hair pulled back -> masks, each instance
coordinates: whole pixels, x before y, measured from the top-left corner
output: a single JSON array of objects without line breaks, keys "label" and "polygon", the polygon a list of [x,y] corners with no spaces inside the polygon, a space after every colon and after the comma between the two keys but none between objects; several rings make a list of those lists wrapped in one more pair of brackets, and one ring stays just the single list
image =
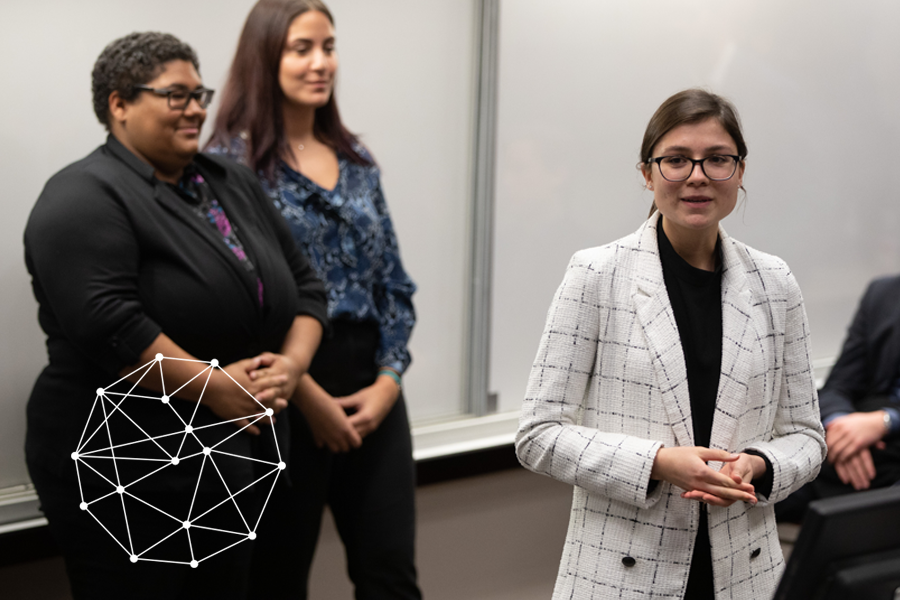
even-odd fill
[{"label": "hair pulled back", "polygon": [[[650,119],[644,134],[640,155],[640,167],[650,169],[653,150],[662,138],[671,130],[682,125],[699,123],[711,119],[716,119],[727,133],[731,136],[736,145],[738,154],[742,159],[746,157],[748,152],[737,111],[731,102],[720,96],[702,89],[692,88],[676,93],[663,102]],[[656,209],[655,200],[650,209],[651,216]]]}]

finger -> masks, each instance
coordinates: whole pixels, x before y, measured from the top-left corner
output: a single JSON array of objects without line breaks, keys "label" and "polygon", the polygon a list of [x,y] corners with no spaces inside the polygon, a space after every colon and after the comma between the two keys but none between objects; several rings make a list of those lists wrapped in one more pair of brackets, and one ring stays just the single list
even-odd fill
[{"label": "finger", "polygon": [[697,455],[705,461],[709,461],[732,462],[737,460],[740,458],[740,454],[735,454],[722,450],[706,448],[701,447]]},{"label": "finger", "polygon": [[873,460],[871,454],[868,450],[863,450],[858,455],[859,462],[861,463],[862,470],[870,481],[875,478],[876,472]]},{"label": "finger", "polygon": [[844,463],[838,463],[834,465],[835,471],[842,483],[846,485],[850,483],[850,479],[848,471]]},{"label": "finger", "polygon": [[880,449],[878,450],[883,450],[887,447],[885,442],[880,440],[874,444],[875,448]]},{"label": "finger", "polygon": [[335,402],[340,406],[345,409],[352,408],[358,408],[361,404],[358,400],[352,396],[344,397],[334,398]]}]

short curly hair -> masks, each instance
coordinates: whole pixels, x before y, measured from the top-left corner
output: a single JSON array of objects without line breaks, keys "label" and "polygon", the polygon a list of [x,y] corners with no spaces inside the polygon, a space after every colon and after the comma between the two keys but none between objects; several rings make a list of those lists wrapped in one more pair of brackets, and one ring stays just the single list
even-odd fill
[{"label": "short curly hair", "polygon": [[125,101],[133,100],[139,91],[135,86],[148,83],[160,74],[162,65],[173,60],[182,60],[191,62],[199,74],[199,62],[195,52],[190,46],[172,35],[158,32],[135,32],[111,42],[101,53],[95,63],[92,72],[92,90],[94,111],[100,123],[109,129],[109,111],[108,100],[111,93],[116,90]]}]

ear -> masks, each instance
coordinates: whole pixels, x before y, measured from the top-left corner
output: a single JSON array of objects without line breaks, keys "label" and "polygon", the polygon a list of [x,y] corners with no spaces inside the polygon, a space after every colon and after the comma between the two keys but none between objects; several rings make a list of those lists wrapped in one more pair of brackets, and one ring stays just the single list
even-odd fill
[{"label": "ear", "polygon": [[641,173],[645,179],[645,184],[648,189],[652,189],[652,166],[645,163],[641,163],[640,166]]},{"label": "ear", "polygon": [[742,186],[742,181],[745,170],[746,164],[745,160],[741,160],[739,166],[738,164],[738,169],[736,175],[738,179],[738,183],[739,187]]},{"label": "ear", "polygon": [[122,98],[116,90],[115,90],[110,93],[108,100],[108,108],[111,122],[109,123],[111,128],[114,122],[123,124],[126,120],[129,107],[129,103]]}]

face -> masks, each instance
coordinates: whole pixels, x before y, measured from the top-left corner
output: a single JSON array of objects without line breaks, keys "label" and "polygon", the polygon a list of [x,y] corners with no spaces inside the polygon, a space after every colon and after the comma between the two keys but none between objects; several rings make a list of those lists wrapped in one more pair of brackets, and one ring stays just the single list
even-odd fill
[{"label": "face", "polygon": [[[198,151],[201,128],[206,116],[206,110],[201,108],[195,99],[191,100],[185,109],[179,110],[169,108],[167,98],[148,91],[141,91],[133,101],[122,101],[114,91],[110,99],[111,131],[127,148],[164,175],[174,172],[179,176],[182,169],[189,164]],[[157,89],[179,87],[192,91],[202,86],[202,80],[190,61],[174,60],[164,64],[162,73],[145,85]]]},{"label": "face", "polygon": [[295,18],[289,26],[285,48],[283,52],[279,70],[279,83],[287,102],[304,107],[318,108],[325,105],[331,97],[338,63],[335,47],[334,28],[326,15],[318,11],[308,11]]},{"label": "face", "polygon": [[[661,176],[658,164],[652,164],[650,168],[644,167],[643,172],[648,188],[654,192],[654,200],[662,216],[666,233],[684,239],[696,236],[716,236],[719,222],[733,211],[746,164],[741,160],[733,177],[725,181],[711,181],[697,164],[688,179],[681,182],[669,182]],[[716,119],[710,119],[699,123],[682,125],[669,131],[654,147],[652,157],[669,156],[675,155],[698,159],[717,154],[737,155],[738,151],[733,139]]]}]

